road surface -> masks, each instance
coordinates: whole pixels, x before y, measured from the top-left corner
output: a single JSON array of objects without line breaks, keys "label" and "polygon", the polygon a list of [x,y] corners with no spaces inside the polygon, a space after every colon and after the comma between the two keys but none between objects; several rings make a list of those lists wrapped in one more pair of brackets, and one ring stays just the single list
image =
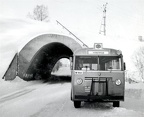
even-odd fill
[{"label": "road surface", "polygon": [[121,102],[121,107],[117,108],[112,107],[112,103],[91,103],[85,102],[82,103],[82,107],[78,109],[74,108],[73,103],[70,99],[70,94],[71,84],[68,82],[62,83],[38,83],[34,85],[28,86],[8,94],[4,95],[0,97],[0,117],[95,117],[93,116],[100,117],[144,117],[144,107],[143,105],[144,103],[140,101],[142,100],[138,100],[134,97],[129,96],[131,95],[125,95],[127,96],[125,102]]}]

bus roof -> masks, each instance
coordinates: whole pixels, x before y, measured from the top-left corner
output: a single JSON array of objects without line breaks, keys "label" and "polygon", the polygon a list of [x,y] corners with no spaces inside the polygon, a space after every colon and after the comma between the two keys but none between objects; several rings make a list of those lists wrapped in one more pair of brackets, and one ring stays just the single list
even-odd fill
[{"label": "bus roof", "polygon": [[77,55],[75,56],[80,55],[85,56],[83,55],[88,56],[117,56],[122,55],[122,52],[119,50],[108,48],[97,49],[91,48],[81,48],[83,49],[79,49],[74,52],[74,55]]}]

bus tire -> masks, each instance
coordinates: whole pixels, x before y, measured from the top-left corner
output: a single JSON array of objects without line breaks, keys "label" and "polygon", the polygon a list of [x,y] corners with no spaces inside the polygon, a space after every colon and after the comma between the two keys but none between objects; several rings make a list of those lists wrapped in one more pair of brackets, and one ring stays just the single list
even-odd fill
[{"label": "bus tire", "polygon": [[113,101],[113,107],[119,107],[120,106],[120,102],[119,101],[115,101],[114,103]]},{"label": "bus tire", "polygon": [[81,106],[81,101],[74,101],[74,107],[76,108],[80,108]]}]

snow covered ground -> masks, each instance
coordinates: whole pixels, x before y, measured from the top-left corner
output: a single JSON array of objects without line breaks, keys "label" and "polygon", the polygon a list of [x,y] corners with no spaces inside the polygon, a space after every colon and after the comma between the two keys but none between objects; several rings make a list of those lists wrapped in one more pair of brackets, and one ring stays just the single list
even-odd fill
[{"label": "snow covered ground", "polygon": [[[51,84],[53,83],[44,83],[41,81],[29,81],[31,82],[24,81],[17,77],[15,80],[11,81],[5,81],[1,82],[0,89],[0,113],[1,117],[12,117],[10,116],[17,117],[75,117],[88,117],[86,116],[93,117],[95,116],[100,117],[143,117],[144,115],[144,84],[140,83],[131,84],[127,83],[126,82],[125,101],[121,103],[121,107],[117,108],[112,107],[112,103],[93,103],[85,102],[82,103],[82,107],[79,109],[75,109],[73,105],[73,103],[70,99],[70,96],[71,84],[67,82],[60,83],[62,82]],[[61,70],[62,72],[62,67]]]},{"label": "snow covered ground", "polygon": [[[87,117],[87,116],[91,117],[95,116],[100,117],[124,117],[122,116],[129,117],[143,117],[144,115],[144,83],[134,83],[128,84],[130,83],[126,82],[125,99],[125,101],[121,103],[119,108],[116,108],[112,107],[112,103],[93,103],[85,102],[82,103],[82,107],[79,109],[75,109],[73,105],[73,103],[70,99],[70,94],[71,86],[70,82],[64,82],[50,83],[48,82],[44,83],[44,82],[40,80],[36,81],[30,81],[28,82],[23,80],[18,77],[16,77],[16,79],[12,81],[2,81],[0,85],[0,113],[1,117],[38,117],[71,117],[75,116],[76,117]],[[61,67],[58,72],[57,72],[53,74],[60,75],[70,75],[70,71],[69,67]]]}]

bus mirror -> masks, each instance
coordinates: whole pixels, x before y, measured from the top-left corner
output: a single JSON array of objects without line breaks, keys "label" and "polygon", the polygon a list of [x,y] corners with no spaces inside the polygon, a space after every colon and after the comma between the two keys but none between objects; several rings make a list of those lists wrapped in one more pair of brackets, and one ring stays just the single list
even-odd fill
[{"label": "bus mirror", "polygon": [[126,63],[124,61],[124,70],[126,70]]}]

